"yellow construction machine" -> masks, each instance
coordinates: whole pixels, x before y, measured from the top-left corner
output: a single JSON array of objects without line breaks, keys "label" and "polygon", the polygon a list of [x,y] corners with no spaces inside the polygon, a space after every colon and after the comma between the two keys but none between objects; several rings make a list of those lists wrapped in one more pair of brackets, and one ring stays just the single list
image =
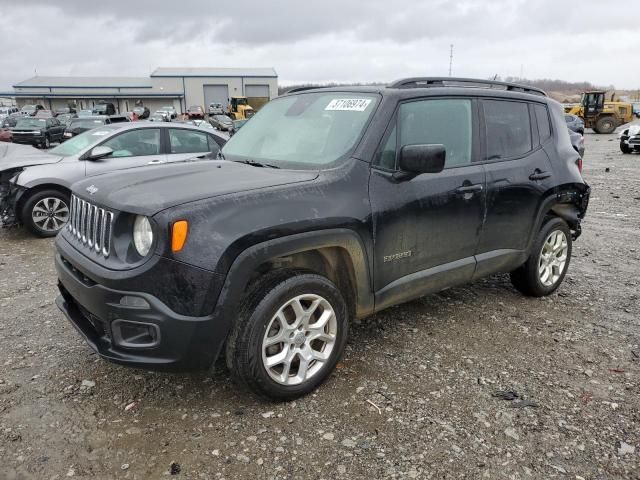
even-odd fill
[{"label": "yellow construction machine", "polygon": [[247,97],[241,96],[234,96],[236,97],[231,97],[229,106],[228,107],[228,114],[232,120],[244,120],[252,117],[255,113],[254,108],[250,106],[248,102]]},{"label": "yellow construction machine", "polygon": [[611,94],[611,101],[606,100],[606,91],[589,91],[582,94],[581,102],[565,109],[566,113],[581,117],[585,123],[585,127],[593,129],[596,133],[603,134],[609,134],[614,132],[617,127],[633,120],[633,106],[629,103],[618,101],[615,100],[615,93]]}]

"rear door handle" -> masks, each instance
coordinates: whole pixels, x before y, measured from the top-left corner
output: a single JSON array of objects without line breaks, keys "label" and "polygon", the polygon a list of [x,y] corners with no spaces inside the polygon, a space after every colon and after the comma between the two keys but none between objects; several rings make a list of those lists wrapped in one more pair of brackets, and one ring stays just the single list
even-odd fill
[{"label": "rear door handle", "polygon": [[159,164],[164,162],[161,160],[152,160],[147,163],[150,165],[155,164]]},{"label": "rear door handle", "polygon": [[552,174],[548,172],[544,172],[537,170],[534,173],[529,176],[529,179],[533,181],[538,181],[546,179],[552,176]]},{"label": "rear door handle", "polygon": [[459,187],[455,190],[456,194],[463,195],[471,193],[471,194],[480,192],[484,189],[482,184],[474,184],[472,185],[467,185]]}]

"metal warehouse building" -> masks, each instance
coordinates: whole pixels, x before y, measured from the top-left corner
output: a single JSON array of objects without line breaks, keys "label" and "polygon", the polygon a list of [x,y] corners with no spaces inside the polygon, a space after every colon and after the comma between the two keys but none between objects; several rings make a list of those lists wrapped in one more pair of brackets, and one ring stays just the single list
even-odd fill
[{"label": "metal warehouse building", "polygon": [[14,84],[14,92],[2,92],[0,96],[14,97],[19,107],[28,104],[42,104],[45,108],[54,109],[73,105],[78,109],[89,109],[100,102],[109,102],[114,104],[121,113],[131,111],[135,105],[141,104],[153,111],[167,105],[173,105],[178,112],[185,112],[189,106],[199,105],[205,108],[212,102],[220,102],[226,107],[233,96],[246,96],[253,107],[258,108],[278,95],[277,74],[273,68],[158,68],[148,77],[55,77],[37,76]]}]

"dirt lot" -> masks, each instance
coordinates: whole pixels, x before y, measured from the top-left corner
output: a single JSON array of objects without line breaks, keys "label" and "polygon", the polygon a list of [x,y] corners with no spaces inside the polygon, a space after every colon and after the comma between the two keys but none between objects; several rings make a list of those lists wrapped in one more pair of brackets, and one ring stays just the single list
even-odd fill
[{"label": "dirt lot", "polygon": [[[51,241],[31,238],[22,230],[0,231],[0,478],[172,478],[215,479],[266,478],[350,478],[640,479],[640,155],[621,156],[614,136],[586,134],[585,177],[594,189],[583,235],[575,245],[570,272],[558,293],[547,299],[524,298],[511,287],[507,276],[498,276],[391,309],[353,326],[346,356],[330,380],[312,396],[287,404],[265,404],[237,391],[223,370],[214,376],[149,373],[109,364],[93,354],[53,305],[56,290]],[[497,391],[516,391],[519,398],[511,401],[493,396]]]}]

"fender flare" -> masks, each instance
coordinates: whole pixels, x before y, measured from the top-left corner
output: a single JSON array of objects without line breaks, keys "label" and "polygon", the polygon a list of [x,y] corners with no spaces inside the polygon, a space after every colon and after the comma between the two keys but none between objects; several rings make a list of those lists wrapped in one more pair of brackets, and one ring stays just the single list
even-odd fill
[{"label": "fender flare", "polygon": [[352,262],[356,281],[355,290],[356,315],[360,317],[373,313],[374,307],[374,297],[371,288],[371,276],[367,253],[362,239],[355,231],[348,229],[327,229],[290,235],[266,241],[249,247],[237,256],[229,269],[217,300],[213,315],[216,320],[216,339],[218,343],[215,353],[217,357],[233,325],[234,320],[237,314],[239,304],[245,292],[252,274],[258,266],[274,258],[285,256],[321,248],[338,247],[344,249],[350,257]]}]

